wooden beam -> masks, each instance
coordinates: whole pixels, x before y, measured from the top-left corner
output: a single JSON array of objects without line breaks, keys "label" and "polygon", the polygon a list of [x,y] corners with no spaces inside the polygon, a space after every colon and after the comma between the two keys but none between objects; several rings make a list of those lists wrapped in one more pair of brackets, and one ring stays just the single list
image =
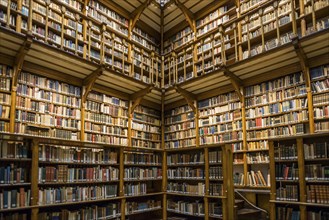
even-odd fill
[{"label": "wooden beam", "polygon": [[175,0],[175,3],[177,6],[183,13],[186,19],[194,33],[196,33],[196,29],[194,17],[193,13],[187,8],[186,8],[184,4],[182,4],[179,0]]},{"label": "wooden beam", "polygon": [[307,57],[300,43],[298,35],[294,35],[291,40],[298,58],[299,58],[302,71],[306,77],[305,78],[306,83],[307,87],[310,87],[310,81],[309,76],[305,75],[309,70],[309,65]]},{"label": "wooden beam", "polygon": [[16,87],[17,83],[17,79],[22,69],[25,57],[31,47],[33,41],[32,37],[33,37],[32,35],[28,33],[26,36],[26,39],[24,43],[19,50],[16,56],[14,64],[15,72],[14,70],[13,81],[13,87]]},{"label": "wooden beam", "polygon": [[188,92],[188,91],[183,89],[177,85],[175,83],[174,88],[176,91],[177,92],[182,95],[187,102],[188,104],[192,109],[195,114],[197,113],[197,108],[195,104],[196,99],[197,100],[196,96],[192,93]]},{"label": "wooden beam", "polygon": [[244,100],[243,99],[243,94],[240,89],[243,83],[241,79],[233,73],[224,65],[222,65],[221,68],[224,73],[224,76],[228,77],[230,80],[236,92],[239,97],[240,101]]},{"label": "wooden beam", "polygon": [[85,78],[84,77],[83,84],[84,88],[85,86],[85,90],[82,99],[82,103],[84,103],[87,99],[87,97],[90,92],[96,81],[103,73],[105,69],[105,67],[106,66],[102,65],[99,67],[89,75]]},{"label": "wooden beam", "polygon": [[144,0],[146,1],[142,4],[131,13],[131,20],[132,18],[131,23],[131,29],[132,31],[134,27],[139,18],[142,13],[151,2],[151,0]]},{"label": "wooden beam", "polygon": [[130,110],[130,114],[132,114],[137,106],[139,105],[144,96],[151,92],[154,87],[154,85],[150,85],[144,89],[141,90],[131,95],[130,96],[130,100],[134,101],[133,102],[132,106]]}]

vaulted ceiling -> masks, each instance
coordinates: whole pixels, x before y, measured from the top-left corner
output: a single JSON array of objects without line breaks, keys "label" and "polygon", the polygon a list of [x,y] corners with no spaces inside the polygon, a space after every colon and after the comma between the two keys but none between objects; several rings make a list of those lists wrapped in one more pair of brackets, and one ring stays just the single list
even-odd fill
[{"label": "vaulted ceiling", "polygon": [[174,27],[181,26],[183,29],[182,22],[185,26],[189,25],[184,14],[184,13],[189,14],[193,17],[198,13],[216,4],[220,4],[224,0],[110,0],[119,8],[127,11],[127,14],[134,15],[139,11],[141,12],[139,19],[139,26],[146,25],[153,29],[159,34],[161,33],[161,25],[165,34],[172,29],[177,29]]}]

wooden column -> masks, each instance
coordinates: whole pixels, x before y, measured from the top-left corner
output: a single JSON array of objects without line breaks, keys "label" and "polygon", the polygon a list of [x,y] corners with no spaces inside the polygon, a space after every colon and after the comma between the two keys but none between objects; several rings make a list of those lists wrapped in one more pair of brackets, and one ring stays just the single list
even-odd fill
[{"label": "wooden column", "polygon": [[32,33],[32,22],[33,18],[32,20],[33,8],[33,0],[29,0],[29,11],[28,18],[27,27],[27,31]]},{"label": "wooden column", "polygon": [[197,100],[194,100],[195,111],[193,108],[192,108],[194,112],[195,122],[195,133],[196,143],[196,147],[199,147],[200,146],[200,142],[199,127],[199,118],[198,105]]},{"label": "wooden column", "polygon": [[301,35],[302,37],[306,35],[306,25],[305,16],[304,18],[305,14],[305,9],[304,0],[299,0],[300,18],[301,16]]},{"label": "wooden column", "polygon": [[226,180],[227,186],[226,191],[227,189],[227,220],[235,220],[235,207],[234,209],[235,203],[234,185],[233,178],[233,156],[232,149],[230,144],[225,144],[224,151],[224,155],[223,162],[225,157],[226,163],[223,163],[223,170],[226,170]]},{"label": "wooden column", "polygon": [[163,206],[162,213],[162,219],[167,219],[167,193],[166,195],[167,187],[167,182],[168,184],[167,175],[167,153],[165,149],[165,113],[164,115],[165,109],[165,103],[164,105],[165,97],[165,89],[162,89],[161,100],[161,143],[163,151],[162,156],[162,192],[164,193],[163,195],[162,208]]},{"label": "wooden column", "polygon": [[[16,32],[21,33],[21,30],[22,18],[21,14],[17,14],[16,21]],[[18,12],[22,12],[22,0],[17,0],[17,10]]]},{"label": "wooden column", "polygon": [[[38,179],[39,163],[38,165],[39,158],[39,154],[38,149],[39,143],[37,139],[33,139],[32,144],[32,156],[31,175],[31,206],[37,206],[38,204],[39,190],[38,185],[39,177]],[[31,219],[34,220],[38,220],[38,215],[39,209],[37,208],[32,208],[31,212]]]},{"label": "wooden column", "polygon": [[129,102],[128,113],[129,113],[128,120],[128,146],[131,147],[132,145],[132,140],[131,136],[132,134],[131,130],[133,117],[132,105],[132,101]]},{"label": "wooden column", "polygon": [[204,149],[204,154],[205,162],[204,160],[205,165],[204,169],[205,177],[205,192],[204,203],[205,215],[205,219],[208,220],[209,218],[209,200],[207,196],[209,196],[209,183],[210,185],[209,176],[209,149],[210,148],[206,147]]},{"label": "wooden column", "polygon": [[6,17],[7,15],[7,21],[6,26],[8,29],[10,25],[10,21],[11,9],[11,0],[8,0],[7,5],[8,3],[7,8],[7,13]]},{"label": "wooden column", "polygon": [[[123,197],[124,195],[124,148],[121,147],[119,151],[119,197]],[[121,200],[121,220],[125,220],[125,204],[126,200],[127,199],[123,198]]]},{"label": "wooden column", "polygon": [[[276,188],[275,171],[274,150],[274,143],[273,141],[269,141],[269,148],[270,166],[270,178],[271,176],[270,182],[271,186],[270,195],[270,200],[272,200],[272,201],[276,199]],[[276,207],[275,203],[270,203],[270,211],[269,216],[270,214],[270,220],[276,220]]]},{"label": "wooden column", "polygon": [[[298,162],[299,188],[300,203],[306,203],[307,201],[307,192],[306,187],[305,172],[304,153],[303,138],[297,138],[297,150]],[[300,214],[301,220],[306,220],[307,218],[306,206],[304,205],[300,205]]]}]

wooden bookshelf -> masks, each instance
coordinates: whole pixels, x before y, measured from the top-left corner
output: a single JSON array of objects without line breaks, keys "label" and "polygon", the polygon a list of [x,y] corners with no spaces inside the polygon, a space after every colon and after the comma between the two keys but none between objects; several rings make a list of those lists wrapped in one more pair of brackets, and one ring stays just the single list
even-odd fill
[{"label": "wooden bookshelf", "polygon": [[328,198],[325,191],[328,186],[328,180],[326,173],[328,158],[326,151],[328,143],[328,132],[309,135],[302,135],[296,138],[292,138],[270,139],[271,174],[276,177],[271,180],[271,219],[284,219],[288,218],[313,219],[325,217],[327,215],[326,202]]}]

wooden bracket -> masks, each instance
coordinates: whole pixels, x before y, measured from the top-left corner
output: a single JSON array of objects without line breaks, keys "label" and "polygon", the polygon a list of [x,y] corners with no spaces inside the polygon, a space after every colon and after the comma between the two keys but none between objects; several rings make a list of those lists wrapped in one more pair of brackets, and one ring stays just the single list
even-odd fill
[{"label": "wooden bracket", "polygon": [[25,57],[31,47],[33,41],[33,37],[32,35],[28,33],[26,36],[26,39],[24,43],[19,50],[16,56],[14,67],[15,70],[13,74],[13,87],[15,87],[17,86],[18,76],[20,73],[22,69]]},{"label": "wooden bracket", "polygon": [[133,104],[130,110],[130,114],[132,114],[137,106],[139,105],[144,96],[151,92],[154,87],[154,85],[149,85],[149,86],[131,95],[130,96],[130,100],[134,101],[133,102]]},{"label": "wooden bracket", "polygon": [[131,23],[131,29],[132,31],[136,24],[136,22],[137,22],[139,18],[142,13],[151,2],[151,0],[145,0],[145,2],[143,3],[132,12],[131,15],[132,20]]},{"label": "wooden bracket", "polygon": [[93,86],[96,81],[103,73],[105,69],[105,67],[106,66],[102,65],[99,67],[86,77],[85,77],[83,81],[83,85],[85,88],[85,90],[82,99],[82,103],[85,103],[87,99],[87,97],[91,90]]},{"label": "wooden bracket", "polygon": [[223,66],[222,64],[221,69],[224,73],[224,76],[228,77],[230,80],[241,102],[242,102],[244,96],[240,89],[243,83],[242,80],[228,69],[227,68],[224,64]]},{"label": "wooden bracket", "polygon": [[182,4],[179,0],[175,0],[175,3],[178,8],[182,11],[186,19],[194,33],[196,33],[196,26],[194,20],[194,16],[192,12],[187,8],[186,8],[184,4]]},{"label": "wooden bracket", "polygon": [[308,87],[312,86],[310,84],[309,67],[309,65],[307,57],[300,43],[298,35],[295,35],[291,37],[292,43],[294,47],[296,53],[300,61],[301,68],[304,75],[305,80],[306,84],[307,88]]},{"label": "wooden bracket", "polygon": [[178,85],[174,84],[174,88],[176,91],[177,92],[182,95],[187,102],[188,104],[192,109],[195,114],[197,113],[197,107],[195,105],[195,101],[197,100],[196,96],[192,93],[179,87]]}]

